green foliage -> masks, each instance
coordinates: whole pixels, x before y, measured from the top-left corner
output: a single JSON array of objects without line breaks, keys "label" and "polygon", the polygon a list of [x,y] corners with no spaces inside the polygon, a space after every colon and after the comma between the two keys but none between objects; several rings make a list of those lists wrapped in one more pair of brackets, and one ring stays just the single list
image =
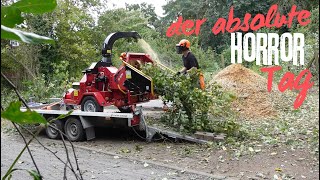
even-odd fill
[{"label": "green foliage", "polygon": [[52,39],[42,36],[37,35],[37,34],[26,32],[19,30],[11,28],[9,28],[3,25],[1,25],[1,38],[3,39],[18,40],[22,41],[26,43],[54,43],[54,41]]},{"label": "green foliage", "polygon": [[35,179],[33,180],[41,180],[42,179],[40,175],[34,170],[28,170],[28,172],[30,175],[31,176]]},{"label": "green foliage", "polygon": [[47,121],[44,119],[45,118],[36,112],[29,110],[22,112],[20,111],[21,103],[20,101],[15,101],[17,102],[11,102],[9,106],[5,111],[1,112],[1,117],[13,122],[21,124],[36,124],[38,123],[47,124]]},{"label": "green foliage", "polygon": [[[81,71],[88,67],[92,62],[96,62],[100,60],[101,47],[103,40],[95,39],[95,30],[91,27],[94,27],[94,21],[92,17],[88,14],[88,10],[70,2],[62,1],[58,6],[55,13],[51,16],[47,16],[47,21],[54,23],[59,20],[56,27],[50,27],[50,31],[54,33],[53,34],[57,42],[57,48],[49,47],[45,48],[46,51],[54,53],[55,56],[51,57],[47,55],[45,56],[49,57],[42,60],[48,64],[49,64],[50,70],[46,75],[52,78],[52,71],[55,67],[50,63],[55,63],[56,65],[66,63],[63,61],[69,61],[66,68],[69,74],[67,78],[76,77],[80,78],[82,74]],[[40,26],[37,30],[42,30]],[[34,25],[37,25],[37,22],[34,22]],[[46,52],[42,53],[46,55]]]},{"label": "green foliage", "polygon": [[1,88],[1,104],[3,108],[5,108],[9,106],[12,101],[18,101],[18,97],[17,99],[15,92],[10,89],[2,87]]},{"label": "green foliage", "polygon": [[173,76],[170,73],[153,66],[145,66],[143,71],[153,79],[155,88],[155,92],[163,98],[164,102],[171,102],[173,106],[163,118],[163,120],[171,126],[183,131],[190,132],[198,131],[221,132],[231,135],[237,135],[241,134],[240,129],[240,125],[234,122],[232,118],[234,115],[230,109],[230,102],[235,99],[232,94],[222,91],[221,87],[216,84],[212,84],[204,90],[199,89],[198,81],[199,77],[199,70],[194,70],[186,75],[178,76]]},{"label": "green foliage", "polygon": [[1,24],[5,25],[6,26],[11,28],[15,26],[17,24],[21,24],[23,21],[24,20],[21,15],[21,11],[17,8],[13,7],[1,7]]},{"label": "green foliage", "polygon": [[246,131],[245,131],[241,129],[241,125],[238,123],[236,123],[234,119],[226,119],[224,120],[220,120],[213,123],[210,125],[212,126],[211,129],[213,132],[221,132],[226,134],[230,136],[236,137],[240,139],[242,139],[248,136]]},{"label": "green foliage", "polygon": [[145,3],[137,4],[130,4],[132,5],[126,4],[126,9],[130,11],[132,10],[135,11],[140,10],[144,15],[144,17],[148,19],[148,23],[152,24],[150,25],[154,25],[154,24],[158,19],[157,14],[155,12],[155,7],[153,5],[149,4],[148,4],[144,2]]},{"label": "green foliage", "polygon": [[61,97],[63,93],[64,92],[69,88],[71,88],[71,83],[69,82],[73,82],[74,78],[68,78],[70,77],[68,68],[69,62],[67,61],[61,61],[61,63],[57,64],[53,64],[53,66],[54,70],[52,78],[47,82],[51,82],[48,84],[53,84],[54,88],[52,96]]},{"label": "green foliage", "polygon": [[[292,28],[291,32],[292,31],[295,33],[303,33],[305,36],[305,45],[304,49],[305,55],[304,61],[305,59],[305,67],[307,67],[309,63],[313,60],[314,60],[309,69],[313,75],[314,76],[314,80],[313,81],[317,83],[320,80],[315,78],[315,77],[319,78],[319,67],[316,66],[316,61],[319,61],[319,57],[315,57],[320,54],[319,53],[319,4],[318,6],[311,10],[311,23],[310,23],[306,26],[297,26],[296,28]],[[290,68],[295,72],[300,72],[300,68],[295,67]]]},{"label": "green foliage", "polygon": [[34,98],[33,101],[36,102],[47,102],[47,99],[51,97],[52,97],[53,93],[58,90],[53,83],[47,83],[45,79],[45,76],[42,74],[41,76],[37,77],[33,80],[31,81],[27,81],[23,82],[23,83],[26,88],[24,92],[23,93],[24,98],[27,99]]},{"label": "green foliage", "polygon": [[17,168],[15,168],[13,169],[1,179],[5,179],[7,177],[8,180],[11,180],[12,176],[12,174],[14,171],[23,170],[21,171],[26,171],[28,172],[30,176],[32,176],[34,180],[40,180],[42,179],[40,175],[34,170],[23,169]]},{"label": "green foliage", "polygon": [[37,14],[43,14],[43,13],[52,11],[56,8],[57,4],[56,0],[47,0],[45,1],[41,0],[21,0],[15,3],[11,6],[18,8],[21,12]]},{"label": "green foliage", "polygon": [[55,43],[52,39],[32,33],[30,33],[15,29],[11,28],[22,23],[24,19],[21,15],[21,12],[28,13],[42,13],[52,11],[56,6],[56,1],[54,0],[47,1],[31,0],[22,0],[15,3],[10,6],[5,7],[1,7],[1,39],[19,40],[28,43]]},{"label": "green foliage", "polygon": [[[61,64],[57,64],[53,63],[54,71],[51,79],[46,80],[45,75],[43,74],[34,78],[33,80],[26,80],[22,82],[23,90],[22,94],[24,98],[28,100],[28,99],[32,98],[32,101],[36,102],[40,102],[44,103],[48,102],[48,99],[52,97],[58,97],[58,98],[62,97],[63,93],[69,88],[71,88],[71,83],[69,82],[73,82],[76,78],[69,78],[69,73],[67,69],[68,67],[68,61],[62,61]],[[10,100],[13,95],[11,93],[7,98],[3,98],[3,102],[7,102],[10,96]],[[3,91],[4,93],[7,91]]]}]

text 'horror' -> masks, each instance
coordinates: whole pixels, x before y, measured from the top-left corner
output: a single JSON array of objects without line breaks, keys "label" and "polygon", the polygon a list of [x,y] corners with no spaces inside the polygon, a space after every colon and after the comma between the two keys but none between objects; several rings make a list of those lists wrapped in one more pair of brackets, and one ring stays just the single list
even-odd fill
[{"label": "text 'horror'", "polygon": [[279,65],[279,60],[286,62],[292,61],[295,66],[304,65],[304,34],[300,33],[294,33],[293,35],[290,33],[285,33],[280,36],[276,33],[246,33],[243,37],[242,33],[231,33],[231,63],[242,63],[243,60],[249,62],[256,62],[256,65]]}]

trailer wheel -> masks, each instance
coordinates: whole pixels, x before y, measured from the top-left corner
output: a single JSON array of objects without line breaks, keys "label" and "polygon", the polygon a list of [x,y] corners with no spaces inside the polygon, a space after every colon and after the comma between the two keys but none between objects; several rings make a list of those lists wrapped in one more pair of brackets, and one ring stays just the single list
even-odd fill
[{"label": "trailer wheel", "polygon": [[131,107],[129,106],[122,106],[124,107],[119,107],[117,108],[121,111],[119,112],[126,113],[131,113],[132,111]]},{"label": "trailer wheel", "polygon": [[99,105],[94,97],[90,96],[86,96],[82,101],[81,105],[81,109],[82,111],[93,112],[103,112],[103,107]]},{"label": "trailer wheel", "polygon": [[[52,128],[49,126],[47,126],[46,131],[46,135],[51,139],[57,139],[61,138],[59,131],[55,130],[58,129],[62,132],[63,132],[63,121],[59,120],[56,120],[52,122],[49,124],[57,129]],[[46,120],[50,121],[54,119],[54,117],[50,117]]]},{"label": "trailer wheel", "polygon": [[84,138],[84,130],[82,124],[78,119],[71,117],[66,122],[64,127],[65,131],[65,133],[68,137],[70,141],[82,141]]}]

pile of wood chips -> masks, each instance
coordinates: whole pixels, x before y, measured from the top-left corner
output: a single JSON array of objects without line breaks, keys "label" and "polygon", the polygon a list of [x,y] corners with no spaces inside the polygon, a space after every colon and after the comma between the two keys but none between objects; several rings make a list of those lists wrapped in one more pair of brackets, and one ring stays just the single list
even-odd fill
[{"label": "pile of wood chips", "polygon": [[[272,97],[274,93],[269,93],[267,89],[267,79],[261,76],[255,72],[247,68],[240,64],[232,64],[224,69],[214,76],[210,83],[210,84],[215,82],[220,85],[221,85],[224,90],[233,92],[238,98],[232,103],[232,107],[234,110],[239,112],[239,116],[243,119],[253,120],[260,119],[275,117],[277,116],[277,112],[273,106],[274,97]],[[278,88],[273,87],[273,91]]]}]

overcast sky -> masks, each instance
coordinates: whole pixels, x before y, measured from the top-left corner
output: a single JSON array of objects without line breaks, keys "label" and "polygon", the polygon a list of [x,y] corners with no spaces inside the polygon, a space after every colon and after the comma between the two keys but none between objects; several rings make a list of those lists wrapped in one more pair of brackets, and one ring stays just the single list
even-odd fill
[{"label": "overcast sky", "polygon": [[125,8],[125,3],[130,4],[140,4],[144,2],[148,3],[146,4],[151,4],[155,7],[155,11],[158,16],[163,16],[164,10],[163,12],[162,6],[166,4],[166,0],[107,0],[107,7],[111,9],[116,8]]}]

